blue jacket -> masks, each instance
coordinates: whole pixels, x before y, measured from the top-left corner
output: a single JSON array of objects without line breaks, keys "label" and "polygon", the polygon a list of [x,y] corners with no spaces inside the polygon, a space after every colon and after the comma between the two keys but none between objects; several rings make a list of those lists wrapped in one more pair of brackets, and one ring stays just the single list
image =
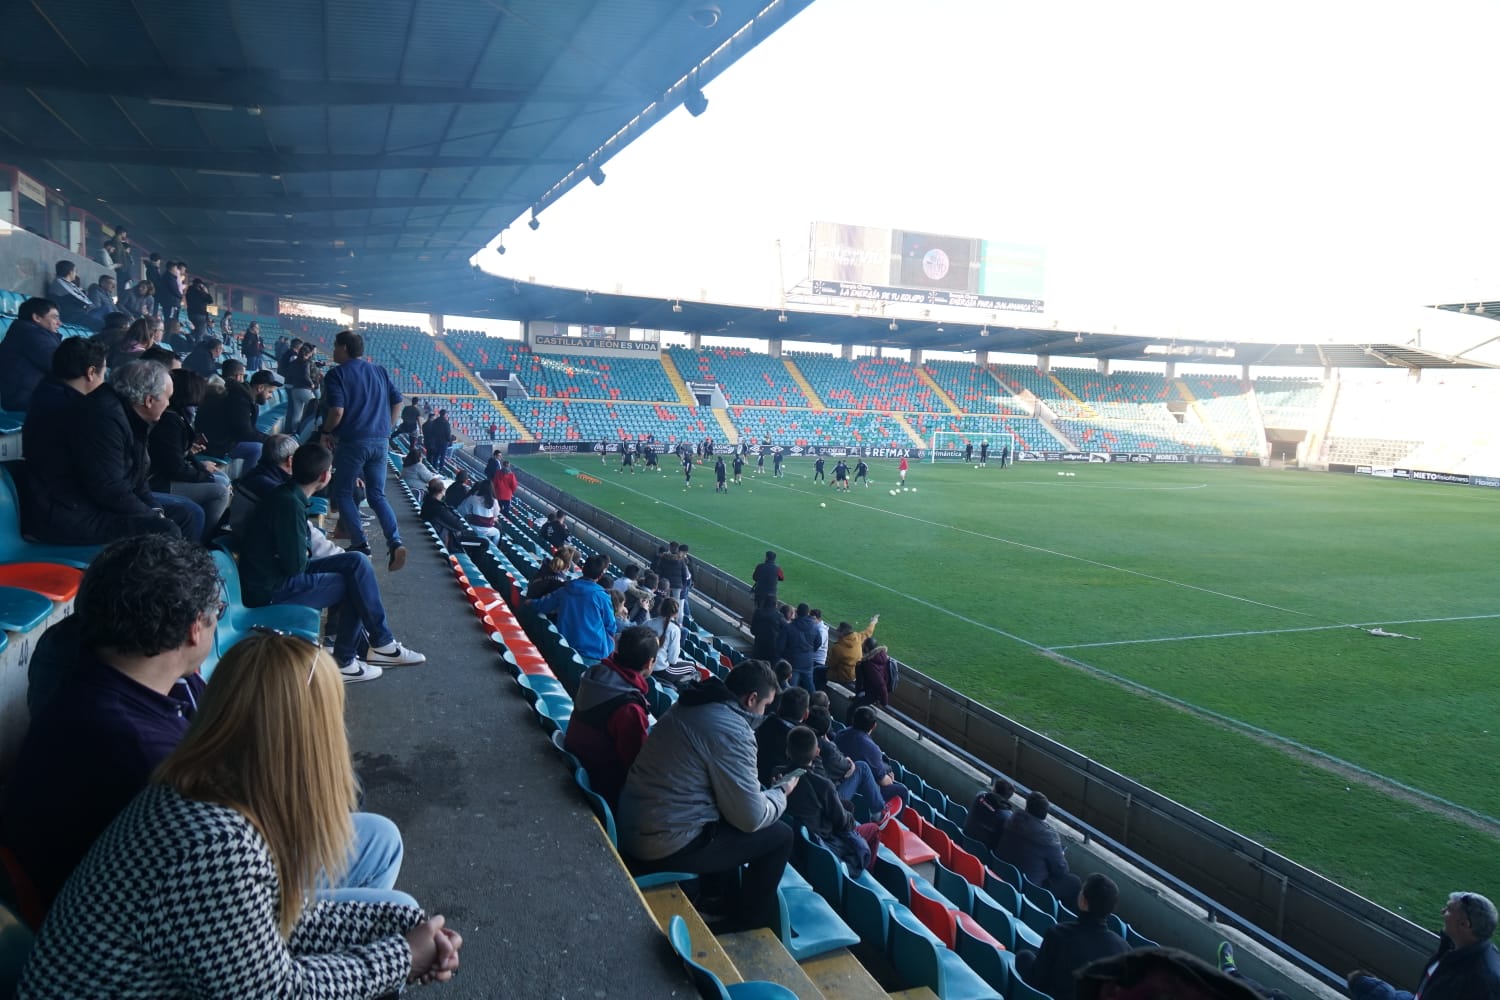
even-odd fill
[{"label": "blue jacket", "polygon": [[576,577],[560,588],[533,602],[532,607],[544,614],[557,613],[559,632],[588,664],[596,663],[611,656],[614,649],[613,637],[618,633],[619,627],[609,595],[596,581]]},{"label": "blue jacket", "polygon": [[52,357],[61,341],[62,337],[31,321],[18,318],[11,323],[4,339],[0,341],[0,409],[12,411],[27,411],[30,406],[32,394],[40,382],[49,376]]},{"label": "blue jacket", "polygon": [[327,372],[323,384],[324,394],[329,408],[341,408],[343,412],[340,422],[334,430],[335,437],[341,441],[389,439],[392,429],[392,409],[403,401],[403,396],[396,388],[385,369],[358,357],[342,363]]},{"label": "blue jacket", "polygon": [[822,646],[822,638],[815,619],[808,615],[799,615],[790,622],[782,632],[782,656],[790,662],[794,671],[811,672],[814,666],[813,652]]}]

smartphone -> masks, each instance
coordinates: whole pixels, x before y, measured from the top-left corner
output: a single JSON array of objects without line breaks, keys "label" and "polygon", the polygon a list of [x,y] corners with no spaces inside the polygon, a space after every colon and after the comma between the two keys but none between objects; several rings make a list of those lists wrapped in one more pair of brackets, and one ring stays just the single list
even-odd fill
[{"label": "smartphone", "polygon": [[794,780],[803,776],[807,773],[805,768],[797,768],[782,775],[776,778],[770,787],[775,788],[782,787]]}]

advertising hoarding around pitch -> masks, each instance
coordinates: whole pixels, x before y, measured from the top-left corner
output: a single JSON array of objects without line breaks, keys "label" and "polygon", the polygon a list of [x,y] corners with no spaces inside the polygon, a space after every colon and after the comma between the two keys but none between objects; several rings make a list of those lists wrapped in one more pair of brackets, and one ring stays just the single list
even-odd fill
[{"label": "advertising hoarding around pitch", "polygon": [[1041,247],[963,237],[815,221],[810,231],[809,287],[814,295],[870,301],[971,307],[997,311],[1041,312],[1043,307],[1045,254]]}]

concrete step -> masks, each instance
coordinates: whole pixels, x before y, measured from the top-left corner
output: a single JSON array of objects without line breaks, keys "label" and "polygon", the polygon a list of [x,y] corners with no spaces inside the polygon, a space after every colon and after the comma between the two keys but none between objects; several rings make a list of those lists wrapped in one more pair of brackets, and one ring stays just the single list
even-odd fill
[{"label": "concrete step", "polygon": [[760,980],[773,982],[792,990],[800,1000],[825,1000],[825,996],[792,957],[776,935],[766,928],[721,935],[717,940],[745,980]]},{"label": "concrete step", "polygon": [[888,994],[875,978],[848,949],[839,949],[804,961],[800,967],[828,1000],[886,1000]]},{"label": "concrete step", "polygon": [[742,982],[744,978],[721,944],[710,931],[690,901],[675,884],[647,889],[642,895],[665,935],[673,916],[681,916],[687,924],[694,949],[694,958],[700,964],[711,971],[727,984]]}]

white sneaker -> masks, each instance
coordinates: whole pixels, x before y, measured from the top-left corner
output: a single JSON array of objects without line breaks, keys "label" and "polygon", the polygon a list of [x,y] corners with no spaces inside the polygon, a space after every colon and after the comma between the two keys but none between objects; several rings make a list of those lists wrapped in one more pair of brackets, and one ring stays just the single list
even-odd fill
[{"label": "white sneaker", "polygon": [[355,683],[377,679],[383,674],[382,668],[359,659],[355,659],[349,664],[340,668],[340,673],[345,683]]},{"label": "white sneaker", "polygon": [[416,665],[424,663],[426,659],[424,655],[408,649],[397,643],[393,643],[389,650],[380,650],[371,646],[365,660],[371,665],[390,666],[399,666]]}]

